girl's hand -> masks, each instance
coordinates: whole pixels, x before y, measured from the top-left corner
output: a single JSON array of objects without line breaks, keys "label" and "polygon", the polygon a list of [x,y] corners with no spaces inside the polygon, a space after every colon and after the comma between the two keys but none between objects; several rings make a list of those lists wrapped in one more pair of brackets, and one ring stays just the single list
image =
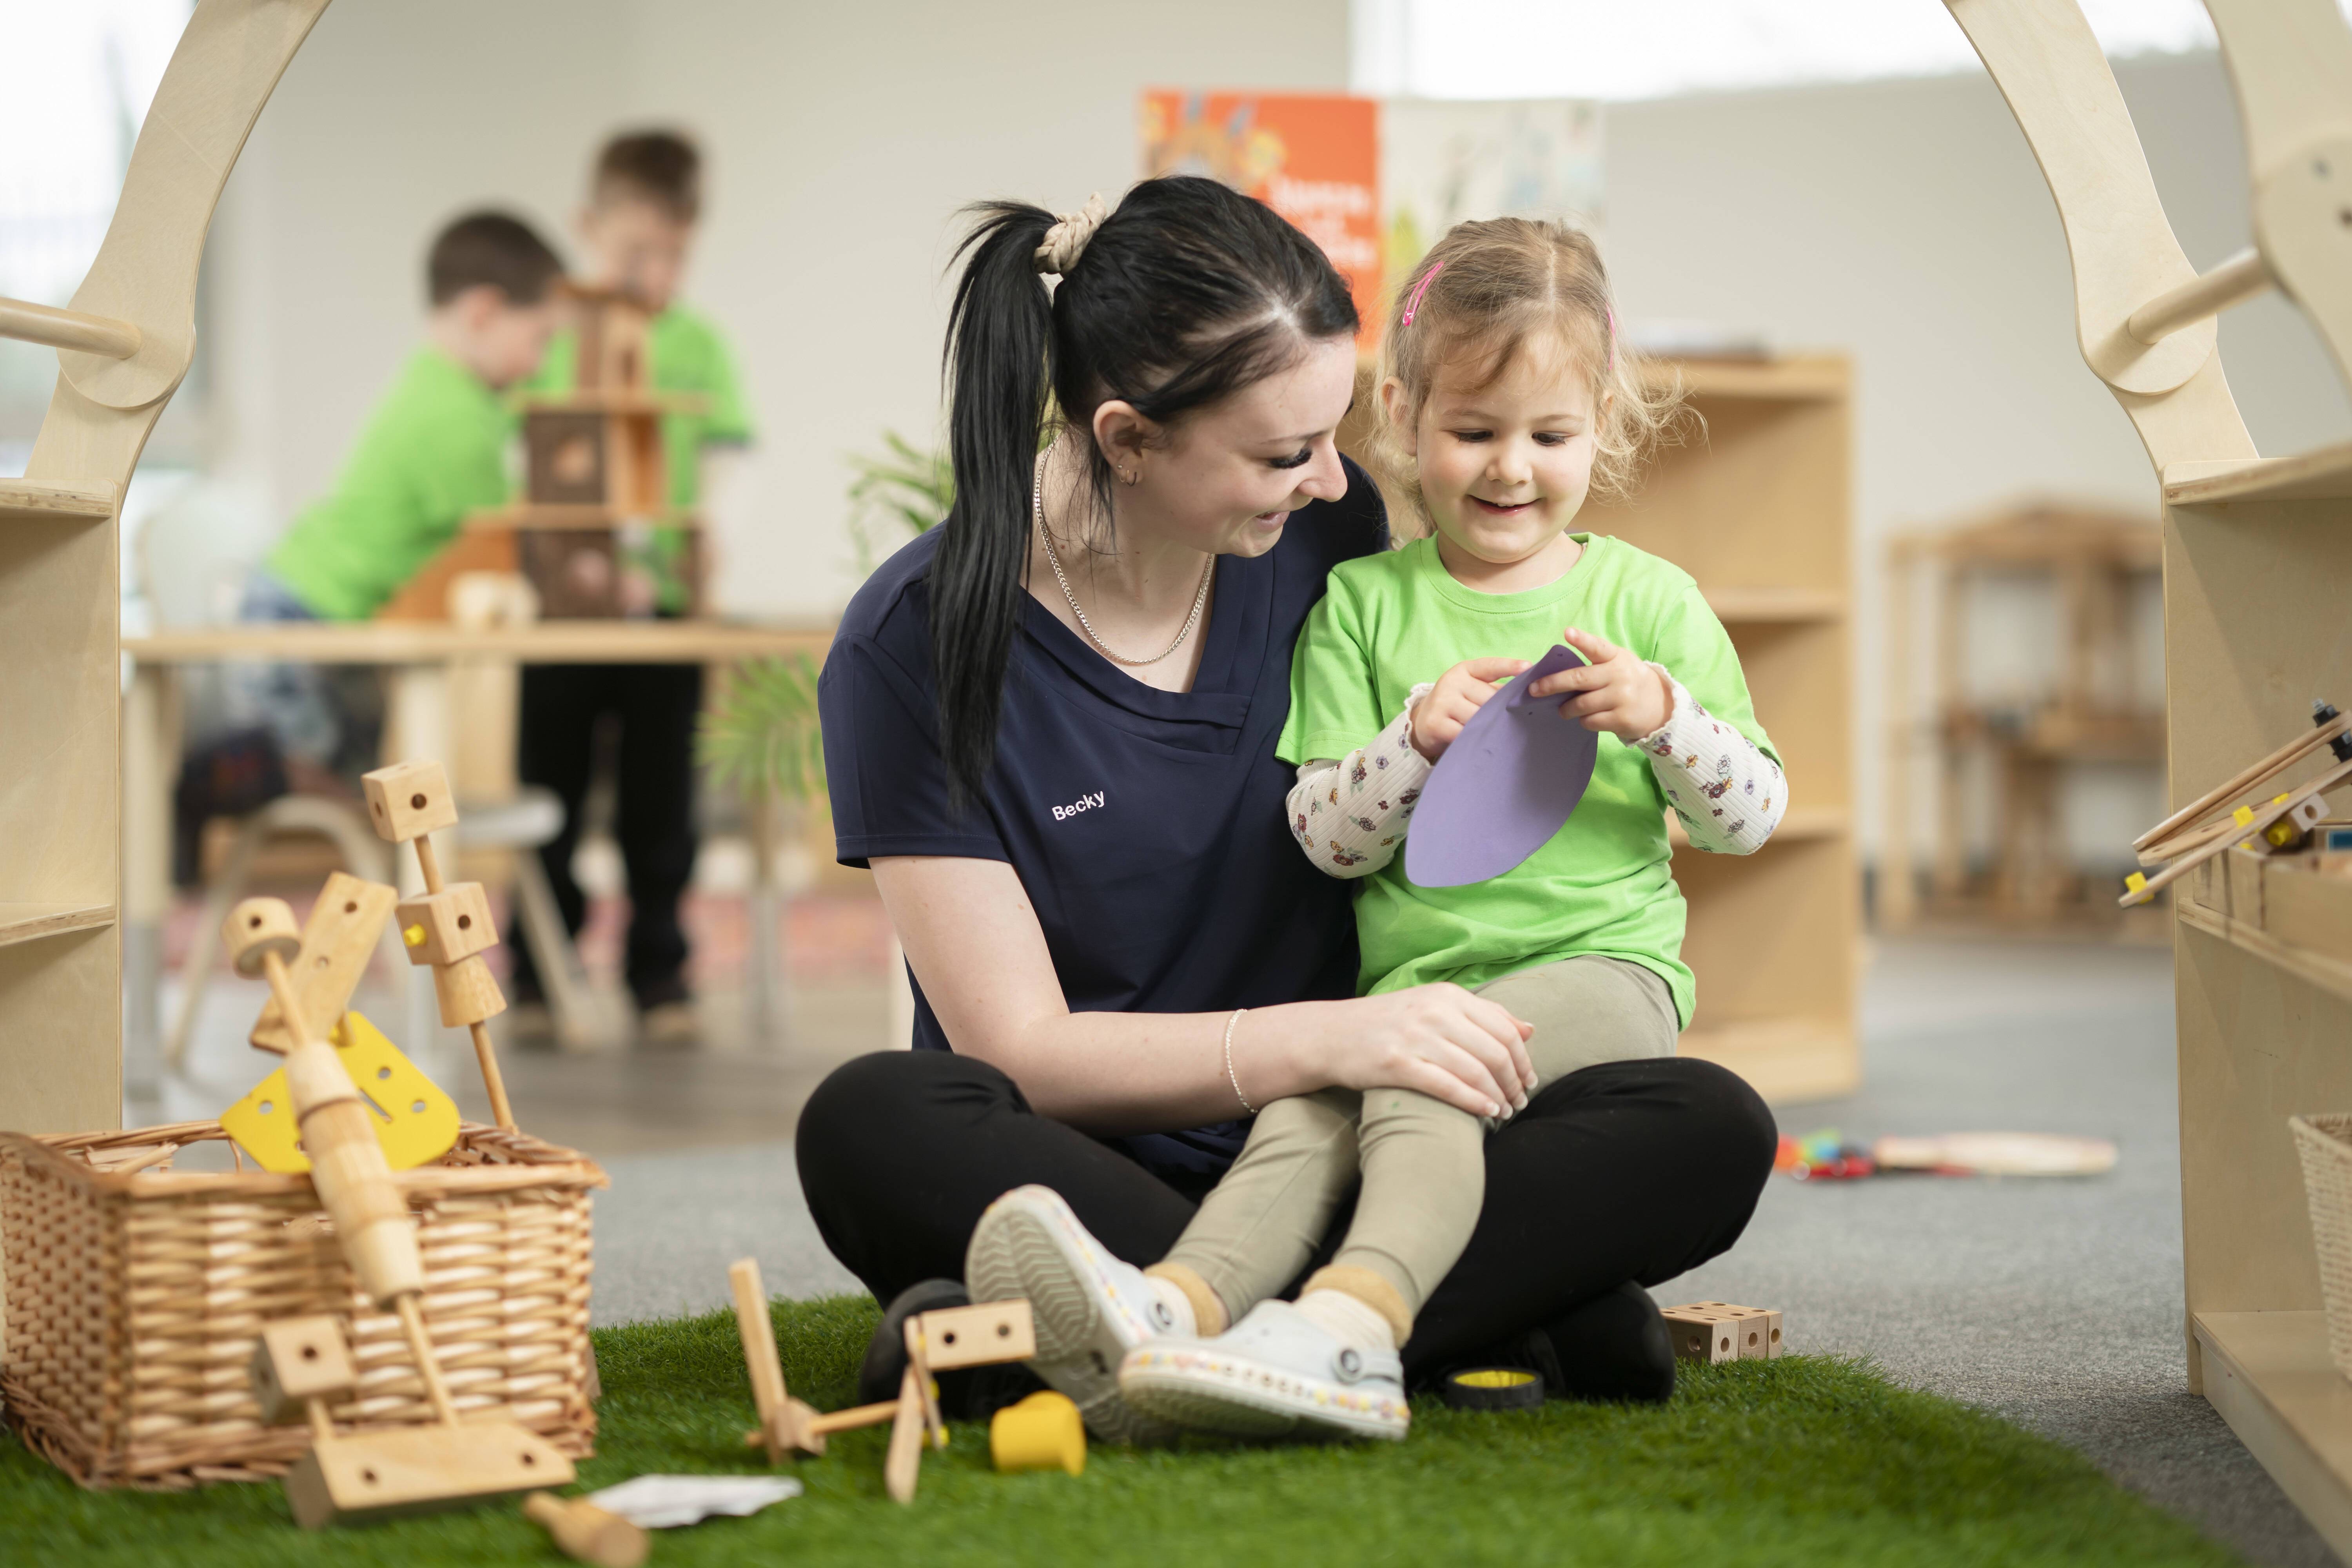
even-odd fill
[{"label": "girl's hand", "polygon": [[1459,734],[1466,722],[1496,693],[1495,682],[1517,677],[1531,667],[1528,660],[1506,658],[1486,658],[1463,661],[1446,671],[1412,710],[1409,727],[1412,746],[1433,764]]},{"label": "girl's hand", "polygon": [[1330,1083],[1361,1091],[1391,1086],[1415,1090],[1475,1116],[1502,1118],[1524,1107],[1538,1080],[1524,1045],[1534,1028],[1499,1005],[1451,983],[1435,983],[1338,1005],[1339,1028],[1327,1066]]},{"label": "girl's hand", "polygon": [[1571,696],[1558,710],[1564,718],[1580,721],[1588,731],[1611,732],[1630,744],[1661,729],[1671,716],[1671,691],[1662,673],[1633,654],[1592,635],[1570,627],[1562,637],[1590,662],[1585,666],[1547,676],[1529,688],[1532,697]]}]

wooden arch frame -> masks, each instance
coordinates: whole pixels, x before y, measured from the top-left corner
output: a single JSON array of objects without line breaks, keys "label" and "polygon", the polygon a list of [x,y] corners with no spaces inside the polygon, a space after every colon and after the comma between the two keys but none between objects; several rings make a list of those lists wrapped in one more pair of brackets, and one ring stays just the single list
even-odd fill
[{"label": "wooden arch frame", "polygon": [[[2352,442],[2268,459],[2258,456],[2224,379],[2212,317],[2229,305],[2274,286],[2301,306],[2347,382],[2352,380],[2352,35],[2332,0],[2206,0],[2235,91],[2249,164],[2253,247],[2199,276],[2174,238],[2116,80],[2074,0],[1946,0],[2012,110],[2052,188],[2073,261],[2079,347],[2132,421],[2156,469],[2163,501],[2168,790],[2176,806],[2224,784],[2233,767],[2310,730],[2313,699],[2352,701]],[[2288,1116],[2352,1108],[2352,962],[2288,944],[2190,893],[2177,901],[2176,984],[2184,1229],[2184,1331],[2190,1386],[2207,1396],[2339,1554],[2352,1561],[2352,1385],[2330,1360],[2319,1273]]]},{"label": "wooden arch frame", "polygon": [[0,479],[0,1103],[11,1130],[56,1132],[115,1127],[121,1119],[121,665],[118,571],[120,503],[147,438],[194,357],[195,279],[217,198],[262,108],[328,0],[200,0],[167,67],[137,138],[113,218],[95,260],[67,310],[0,299],[0,335],[57,348],[60,375],[22,479]]}]

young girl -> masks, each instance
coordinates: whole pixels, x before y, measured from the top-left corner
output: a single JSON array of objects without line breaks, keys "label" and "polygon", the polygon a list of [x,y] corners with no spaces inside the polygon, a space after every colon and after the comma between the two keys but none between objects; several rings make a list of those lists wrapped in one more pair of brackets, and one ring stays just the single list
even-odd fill
[{"label": "young girl", "polygon": [[[1589,495],[1619,496],[1676,410],[1619,342],[1604,270],[1590,238],[1562,224],[1505,219],[1459,225],[1429,253],[1402,290],[1384,337],[1376,455],[1433,532],[1394,552],[1340,563],[1297,648],[1280,757],[1298,766],[1289,821],[1301,850],[1331,877],[1361,879],[1356,910],[1365,992],[1449,980],[1492,998],[1528,1026],[1529,1091],[1602,1061],[1669,1055],[1694,1004],[1692,974],[1679,959],[1685,908],[1669,869],[1668,810],[1702,850],[1747,854],[1766,841],[1786,808],[1786,783],[1752,709],[1733,647],[1689,574],[1617,539],[1570,529]],[[1421,1308],[1467,1246],[1483,1206],[1485,1129],[1526,1105],[1494,1106],[1488,1121],[1407,1089],[1327,1090],[1264,1106],[1242,1153],[1166,1258],[1142,1275],[1100,1252],[1050,1192],[1023,1187],[999,1200],[974,1232],[966,1270],[975,1298],[1087,1299],[1127,1351],[1117,1379],[1124,1401],[1141,1418],[1253,1436],[1307,1428],[1398,1439],[1409,1426],[1399,1352]],[[1589,661],[1532,689],[1602,739],[1591,785],[1564,829],[1517,868],[1480,885],[1439,889],[1412,883],[1400,854],[1423,784],[1470,716],[1558,640]],[[1307,1265],[1358,1178],[1361,1189],[1342,1244],[1291,1304],[1275,1298]],[[1242,1011],[1226,1026],[1227,1062],[1236,1098],[1249,1105],[1250,1027]],[[1561,1193],[1561,1203],[1608,1203],[1606,1194]],[[1041,1363],[1049,1382],[1075,1373]]]}]

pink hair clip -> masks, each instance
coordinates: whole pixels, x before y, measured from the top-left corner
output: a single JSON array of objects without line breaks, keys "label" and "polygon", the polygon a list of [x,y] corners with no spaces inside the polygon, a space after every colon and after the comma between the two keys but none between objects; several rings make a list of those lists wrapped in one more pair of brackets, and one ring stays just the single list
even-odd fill
[{"label": "pink hair clip", "polygon": [[1406,304],[1399,324],[1406,328],[1412,325],[1424,296],[1434,279],[1444,268],[1445,262],[1442,260],[1428,269],[1416,285]]}]

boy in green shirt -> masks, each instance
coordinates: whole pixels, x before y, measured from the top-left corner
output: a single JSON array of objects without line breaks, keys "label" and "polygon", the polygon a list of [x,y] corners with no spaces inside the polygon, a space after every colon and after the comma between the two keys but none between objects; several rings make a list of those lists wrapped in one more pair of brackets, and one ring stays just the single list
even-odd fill
[{"label": "boy in green shirt", "polygon": [[[371,616],[458,532],[467,513],[503,503],[510,491],[505,456],[515,425],[499,395],[537,369],[556,324],[551,286],[563,270],[554,253],[529,226],[505,214],[479,211],[451,223],[435,238],[426,265],[430,312],[424,342],[413,352],[371,415],[331,492],[302,511],[247,584],[239,616],[245,621],[361,620]],[[331,768],[344,744],[342,712],[320,668],[287,664],[251,670],[232,688],[233,714],[271,729],[293,772]]]},{"label": "boy in green shirt", "polygon": [[[677,915],[697,850],[692,824],[694,732],[701,700],[702,669],[697,665],[530,667],[522,679],[520,773],[523,781],[554,790],[566,804],[565,829],[541,852],[566,927],[576,932],[585,918],[585,899],[571,873],[583,803],[596,768],[599,726],[618,729],[609,745],[617,784],[614,833],[625,864],[632,914],[624,969],[647,1040],[690,1039],[695,1025],[683,973],[688,948]],[[624,290],[651,308],[646,365],[655,392],[694,394],[697,408],[663,416],[668,504],[685,510],[698,505],[713,450],[744,447],[751,433],[730,353],[712,324],[675,300],[699,215],[700,158],[691,143],[668,132],[615,136],[599,156],[580,230],[593,283]],[[684,530],[658,529],[623,556],[623,594],[636,611],[666,618],[694,609]],[[559,336],[532,387],[562,392],[575,384],[576,339]],[[528,953],[518,948],[514,975],[518,1009],[527,1023],[539,1016],[540,983]]]}]

